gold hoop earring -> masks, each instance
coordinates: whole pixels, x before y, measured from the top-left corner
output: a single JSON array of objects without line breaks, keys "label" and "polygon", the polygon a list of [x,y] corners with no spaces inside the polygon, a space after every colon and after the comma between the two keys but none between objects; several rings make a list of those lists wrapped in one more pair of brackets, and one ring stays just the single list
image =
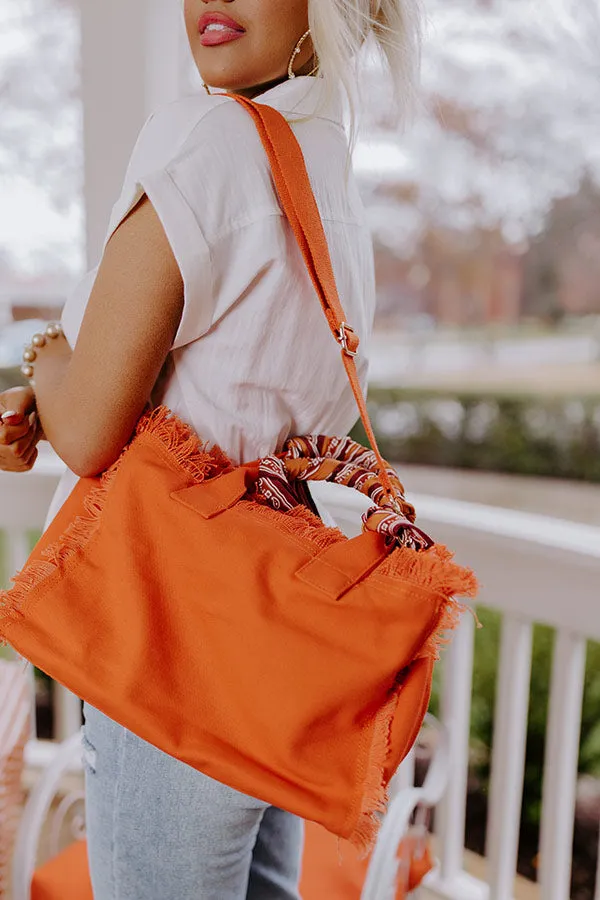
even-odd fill
[{"label": "gold hoop earring", "polygon": [[206,92],[209,96],[211,96],[211,92],[209,86],[205,83],[203,81],[203,87]]},{"label": "gold hoop earring", "polygon": [[297,77],[293,70],[293,66],[297,57],[300,53],[303,45],[307,38],[312,34],[309,28],[305,33],[300,39],[296,45],[294,50],[291,56],[288,67],[288,79],[293,79]]}]

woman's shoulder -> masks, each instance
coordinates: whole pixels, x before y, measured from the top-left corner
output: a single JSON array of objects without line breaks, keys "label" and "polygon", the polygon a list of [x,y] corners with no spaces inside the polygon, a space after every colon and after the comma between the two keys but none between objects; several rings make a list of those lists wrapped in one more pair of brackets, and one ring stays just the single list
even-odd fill
[{"label": "woman's shoulder", "polygon": [[231,102],[230,98],[223,94],[208,94],[202,90],[183,96],[157,108],[147,121],[145,127],[156,129],[169,128],[184,132],[195,127],[208,115],[222,104]]},{"label": "woman's shoulder", "polygon": [[203,92],[198,92],[181,98],[159,107],[148,117],[140,132],[131,157],[131,163],[135,168],[150,171],[164,166],[176,156],[193,135],[197,134],[201,125],[208,115],[219,106],[227,102],[227,98],[209,95]]},{"label": "woman's shoulder", "polygon": [[[209,94],[200,90],[159,107],[148,119],[141,131],[132,156],[132,165],[137,173],[175,166],[192,155],[197,163],[199,157],[210,162],[212,171],[225,167],[232,156],[236,169],[253,167],[262,157],[260,140],[252,119],[245,110],[228,95],[223,93]],[[330,98],[328,104],[321,103],[322,86],[309,84],[315,79],[298,78],[299,86],[290,81],[269,90],[258,98],[259,103],[273,106],[289,120],[302,144],[316,141],[322,152],[324,143],[335,156],[347,154],[347,140],[341,121],[341,114]]]}]

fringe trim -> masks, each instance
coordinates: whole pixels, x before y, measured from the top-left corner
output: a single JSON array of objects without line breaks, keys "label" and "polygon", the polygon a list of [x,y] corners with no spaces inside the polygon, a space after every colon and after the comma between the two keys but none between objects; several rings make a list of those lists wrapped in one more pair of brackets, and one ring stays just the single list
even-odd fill
[{"label": "fringe trim", "polygon": [[254,497],[252,501],[242,500],[238,503],[241,508],[245,507],[255,515],[271,523],[279,530],[308,541],[322,551],[337,543],[348,540],[339,529],[325,526],[320,518],[304,506],[300,505],[284,513],[276,510],[265,503],[261,503],[259,497]]},{"label": "fringe trim", "polygon": [[58,540],[44,549],[41,554],[44,560],[34,560],[11,579],[14,586],[10,590],[0,591],[0,646],[8,642],[2,630],[2,621],[14,620],[18,615],[29,593],[57,571],[64,563],[87,545],[97,531],[109,491],[125,458],[131,451],[137,438],[146,435],[158,441],[176,465],[193,477],[197,484],[233,469],[231,461],[218,447],[208,448],[207,444],[203,444],[193,430],[163,405],[142,417],[131,440],[115,463],[98,478],[98,486],[91,489],[84,501],[85,514],[74,519]]},{"label": "fringe trim", "polygon": [[[464,612],[469,611],[474,615],[477,625],[481,627],[473,610],[455,597],[475,597],[478,589],[477,580],[472,570],[453,563],[454,554],[442,545],[434,545],[429,551],[420,551],[404,548],[395,549],[377,570],[379,574],[400,577],[404,580],[426,587],[444,597],[436,625],[415,658],[439,659],[441,647],[450,641],[449,632],[457,627]],[[368,853],[376,840],[382,817],[387,808],[389,798],[384,777],[384,766],[391,748],[391,727],[402,687],[400,683],[390,698],[378,712],[374,720],[372,741],[364,784],[363,803],[356,828],[349,841],[363,853]]]},{"label": "fringe trim", "polygon": [[[136,429],[134,437],[149,435],[159,441],[168,452],[172,460],[181,468],[193,476],[197,483],[231,471],[235,467],[227,456],[217,445],[209,446],[208,442],[203,443],[193,430],[166,407],[161,406],[141,418]],[[119,466],[120,459],[114,465]]]},{"label": "fringe trim", "polygon": [[393,551],[377,570],[379,574],[400,577],[404,580],[429,589],[445,597],[435,628],[422,647],[416,658],[429,657],[435,661],[439,660],[441,648],[449,643],[451,639],[448,633],[457,627],[463,614],[468,611],[474,616],[477,627],[481,627],[473,608],[455,598],[474,598],[478,592],[478,583],[474,572],[453,562],[454,555],[445,545],[437,544],[426,551],[417,551],[406,548],[399,548]]},{"label": "fringe trim", "polygon": [[387,787],[384,777],[384,765],[391,748],[391,729],[398,702],[399,689],[397,689],[378,712],[374,720],[371,744],[363,786],[363,798],[356,827],[349,840],[364,857],[371,851],[381,825],[381,821],[387,809],[389,798]]}]

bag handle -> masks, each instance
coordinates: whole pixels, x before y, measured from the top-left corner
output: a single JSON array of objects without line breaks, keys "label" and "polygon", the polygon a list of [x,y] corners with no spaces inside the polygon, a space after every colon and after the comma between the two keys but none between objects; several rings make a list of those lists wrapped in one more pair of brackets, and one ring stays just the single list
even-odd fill
[{"label": "bag handle", "polygon": [[341,355],[366,434],[376,456],[382,483],[392,504],[397,505],[396,493],[387,471],[387,465],[380,452],[362,391],[354,358],[357,354],[359,343],[358,335],[347,321],[339,296],[326,237],[301,148],[289,124],[283,115],[272,107],[255,102],[239,95],[229,94],[231,98],[246,108],[254,120],[269,160],[276,188],[284,211],[291,225],[332,334],[341,348]]}]

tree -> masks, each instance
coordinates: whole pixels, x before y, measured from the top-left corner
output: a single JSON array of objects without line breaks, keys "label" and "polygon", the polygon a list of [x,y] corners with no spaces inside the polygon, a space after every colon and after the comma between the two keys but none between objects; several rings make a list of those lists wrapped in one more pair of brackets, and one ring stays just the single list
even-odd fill
[{"label": "tree", "polygon": [[[541,232],[554,201],[576,193],[585,174],[594,182],[600,182],[600,62],[595,51],[600,42],[600,6],[598,0],[545,0],[542,8],[536,0],[425,0],[429,20],[424,54],[422,107],[411,129],[400,133],[389,120],[389,93],[378,68],[371,65],[366,72],[363,138],[356,152],[374,236],[400,256],[410,256],[423,233],[432,227],[465,232],[501,229],[507,242],[519,245]],[[0,8],[0,182],[15,178],[15,172],[42,188],[49,202],[64,213],[65,224],[79,207],[82,172],[81,127],[78,74],[79,34],[76,0],[4,0]],[[73,228],[65,226],[64,245],[73,240]]]},{"label": "tree", "polygon": [[26,186],[28,196],[35,190],[41,206],[58,212],[64,225],[60,232],[49,233],[46,242],[33,241],[27,265],[13,258],[13,269],[46,270],[50,255],[54,261],[52,268],[61,269],[73,255],[73,244],[77,241],[78,225],[81,209],[81,189],[83,166],[81,139],[81,111],[79,101],[79,31],[75,4],[66,0],[4,0],[0,6],[0,187],[5,197],[4,212],[6,216],[8,198],[19,194],[21,185]]},{"label": "tree", "polygon": [[[368,77],[368,100],[363,123],[372,143],[359,146],[358,156],[374,232],[387,245],[394,230],[398,255],[410,255],[423,232],[433,226],[466,231],[500,227],[508,243],[521,243],[540,232],[554,200],[576,193],[585,174],[600,182],[600,65],[596,51],[600,37],[600,7],[597,0],[548,0],[541,9],[538,0],[465,0],[451,4],[444,0],[430,0],[430,19],[423,63],[423,106],[412,128],[403,134],[389,127],[389,96],[380,89],[380,72],[373,66]],[[404,211],[389,193],[400,186],[414,188]]]},{"label": "tree", "polygon": [[73,186],[80,182],[82,159],[79,143],[80,121],[78,73],[79,65],[79,37],[76,10],[69,0],[3,0],[0,13],[0,176],[4,178],[19,174],[45,186],[59,209],[68,210],[73,202]]}]

